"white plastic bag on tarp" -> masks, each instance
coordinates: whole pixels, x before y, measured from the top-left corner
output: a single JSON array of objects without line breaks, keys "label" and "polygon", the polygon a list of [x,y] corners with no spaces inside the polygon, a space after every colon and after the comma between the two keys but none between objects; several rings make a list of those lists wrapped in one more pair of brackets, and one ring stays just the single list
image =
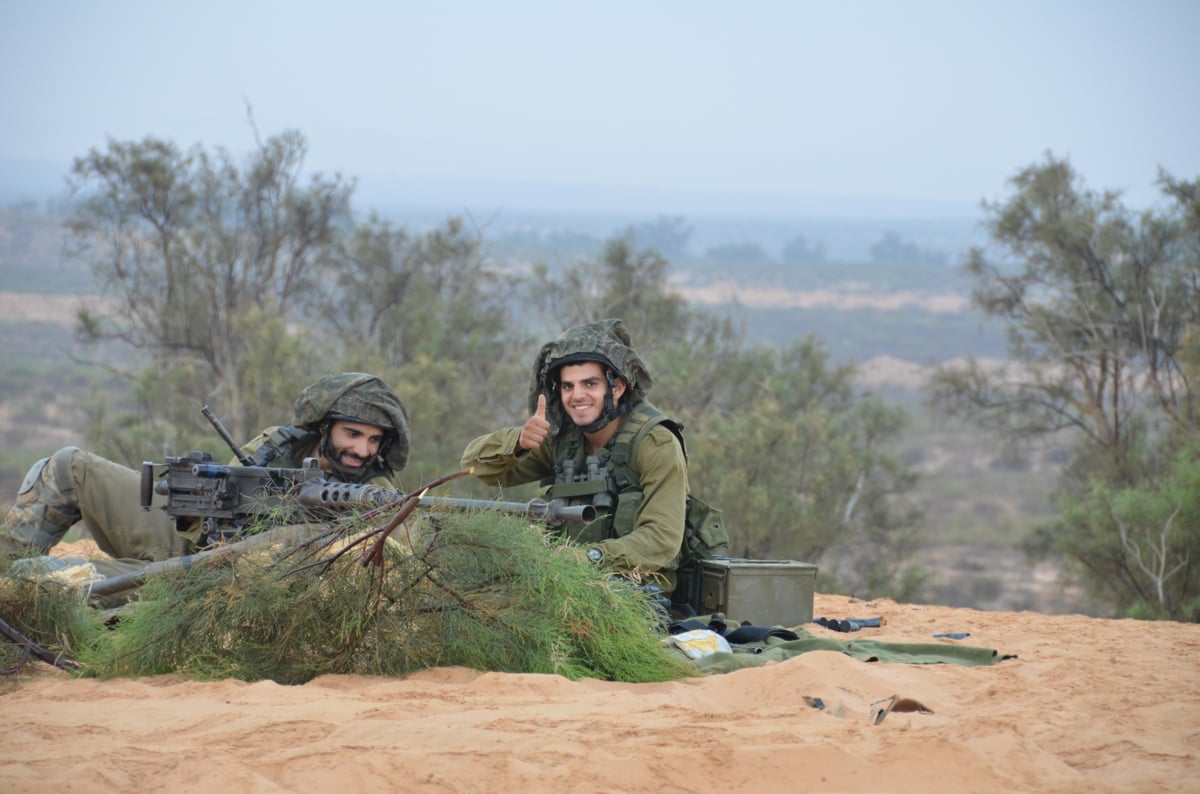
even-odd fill
[{"label": "white plastic bag on tarp", "polygon": [[671,640],[688,658],[697,659],[719,652],[732,653],[732,648],[725,638],[713,631],[706,629],[700,629],[685,632],[671,636]]}]

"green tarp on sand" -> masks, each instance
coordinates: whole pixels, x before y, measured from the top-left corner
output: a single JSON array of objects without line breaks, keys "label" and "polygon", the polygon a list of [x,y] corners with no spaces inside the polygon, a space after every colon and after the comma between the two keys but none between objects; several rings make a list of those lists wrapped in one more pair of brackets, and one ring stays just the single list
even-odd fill
[{"label": "green tarp on sand", "polygon": [[802,628],[793,628],[800,638],[793,640],[770,637],[752,644],[736,646],[732,653],[719,652],[694,660],[703,673],[718,674],[784,660],[812,651],[830,651],[839,652],[865,662],[885,662],[909,664],[957,664],[967,666],[987,666],[1013,657],[988,648],[931,643],[887,642],[872,640],[841,640],[814,636]]}]

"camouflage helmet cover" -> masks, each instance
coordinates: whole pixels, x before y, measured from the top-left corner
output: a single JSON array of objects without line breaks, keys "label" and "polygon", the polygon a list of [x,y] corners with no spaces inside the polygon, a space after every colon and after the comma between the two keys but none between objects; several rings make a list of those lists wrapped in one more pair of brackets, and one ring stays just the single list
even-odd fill
[{"label": "camouflage helmet cover", "polygon": [[376,376],[359,372],[349,372],[323,376],[314,383],[304,389],[295,404],[292,424],[315,430],[326,418],[337,418],[375,425],[394,432],[395,437],[387,448],[386,459],[395,471],[402,471],[407,464],[409,452],[409,419],[404,405],[388,384]]},{"label": "camouflage helmet cover", "polygon": [[[630,393],[629,402],[636,403],[644,400],[652,385],[652,379],[642,359],[632,346],[630,335],[620,319],[606,319],[569,328],[556,339],[544,345],[536,356],[531,376],[529,407],[531,413],[536,410],[538,395],[544,394],[550,395],[558,368],[565,364],[586,361],[597,361],[612,368],[617,376],[624,380]],[[559,428],[564,425],[561,406],[554,401],[548,401],[548,410],[553,416],[552,424]]]}]

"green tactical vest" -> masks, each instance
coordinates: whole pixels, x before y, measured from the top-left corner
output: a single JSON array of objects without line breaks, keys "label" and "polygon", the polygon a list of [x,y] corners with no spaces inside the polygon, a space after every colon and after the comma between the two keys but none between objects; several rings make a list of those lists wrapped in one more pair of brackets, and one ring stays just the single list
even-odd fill
[{"label": "green tactical vest", "polygon": [[[610,447],[588,456],[579,432],[559,437],[555,447],[556,475],[541,482],[548,487],[547,498],[560,499],[571,505],[589,504],[597,508],[600,517],[581,528],[563,527],[570,540],[586,545],[625,535],[632,531],[636,513],[643,496],[635,461],[637,446],[653,427],[662,424],[676,436],[686,457],[687,453],[681,425],[644,400],[626,416]],[[686,504],[684,538],[680,552],[666,570],[675,570],[698,559],[710,558],[728,549],[729,539],[719,511],[689,493]]]}]

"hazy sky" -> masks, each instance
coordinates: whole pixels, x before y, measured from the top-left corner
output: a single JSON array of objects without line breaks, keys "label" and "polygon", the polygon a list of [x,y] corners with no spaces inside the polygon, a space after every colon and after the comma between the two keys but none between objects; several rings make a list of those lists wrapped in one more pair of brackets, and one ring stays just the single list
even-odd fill
[{"label": "hazy sky", "polygon": [[1200,3],[1195,0],[955,0],[948,2],[708,2],[704,0],[427,2],[156,0],[0,0],[0,162],[33,160],[66,170],[72,158],[107,140],[156,136],[244,153],[254,144],[244,109],[248,100],[263,135],[298,128],[310,142],[310,167],[357,176],[367,189],[387,176],[452,194],[488,183],[541,183],[543,199],[553,203],[554,185],[599,185],[596,196],[614,196],[624,187],[697,194],[908,198],[969,204],[1004,194],[1006,179],[1047,152],[1068,156],[1092,188],[1122,188],[1132,204],[1152,201],[1158,165],[1179,177],[1200,177]]}]

